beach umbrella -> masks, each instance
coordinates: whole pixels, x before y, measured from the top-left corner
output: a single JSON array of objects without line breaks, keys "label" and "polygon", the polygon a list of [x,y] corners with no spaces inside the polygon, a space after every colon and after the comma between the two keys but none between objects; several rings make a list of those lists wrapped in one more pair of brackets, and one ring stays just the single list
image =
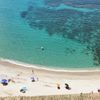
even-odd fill
[{"label": "beach umbrella", "polygon": [[27,89],[28,91],[27,87],[23,87],[19,90],[21,91],[19,92],[26,93]]},{"label": "beach umbrella", "polygon": [[8,85],[8,80],[6,79],[2,79],[1,82],[1,84],[6,85]]},{"label": "beach umbrella", "polygon": [[35,75],[31,77],[32,82],[38,81],[38,77],[36,77]]},{"label": "beach umbrella", "polygon": [[2,78],[1,83],[8,83],[8,80],[7,79],[3,79]]}]

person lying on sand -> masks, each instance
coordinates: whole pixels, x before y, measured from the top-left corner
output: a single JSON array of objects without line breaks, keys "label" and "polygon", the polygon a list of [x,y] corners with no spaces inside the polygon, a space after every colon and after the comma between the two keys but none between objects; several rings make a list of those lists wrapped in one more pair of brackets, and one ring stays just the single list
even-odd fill
[{"label": "person lying on sand", "polygon": [[8,82],[16,83],[15,82],[13,79],[8,79]]},{"label": "person lying on sand", "polygon": [[57,89],[60,89],[60,85],[61,84],[57,83]]},{"label": "person lying on sand", "polygon": [[100,89],[98,89],[98,93],[100,93]]},{"label": "person lying on sand", "polygon": [[67,83],[65,83],[65,88],[69,90],[71,89]]}]

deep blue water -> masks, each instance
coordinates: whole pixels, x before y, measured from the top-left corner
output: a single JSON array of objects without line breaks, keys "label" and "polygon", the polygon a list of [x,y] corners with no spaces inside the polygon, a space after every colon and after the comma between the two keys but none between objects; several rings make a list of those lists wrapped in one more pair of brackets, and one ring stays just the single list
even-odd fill
[{"label": "deep blue water", "polygon": [[28,63],[33,64],[43,65],[48,67],[65,69],[74,68],[99,68],[100,62],[100,2],[96,0],[43,0],[0,0],[0,57],[3,58],[16,60]]}]

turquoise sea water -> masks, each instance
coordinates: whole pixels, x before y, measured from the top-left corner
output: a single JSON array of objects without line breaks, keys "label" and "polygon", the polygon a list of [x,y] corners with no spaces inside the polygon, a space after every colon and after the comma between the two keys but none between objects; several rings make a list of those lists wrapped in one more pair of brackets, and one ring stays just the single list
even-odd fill
[{"label": "turquoise sea water", "polygon": [[[61,69],[67,69],[67,68],[98,68],[99,67],[99,61],[98,60],[94,61],[94,53],[92,52],[92,50],[88,50],[87,47],[88,44],[87,43],[84,43],[67,37],[67,38],[65,38],[62,36],[62,31],[60,35],[60,32],[57,33],[57,31],[54,31],[54,33],[56,33],[56,34],[51,35],[49,34],[48,29],[46,30],[46,28],[47,26],[45,28],[43,28],[43,25],[42,28],[39,27],[39,28],[35,28],[31,26],[30,28],[30,21],[33,21],[33,18],[34,18],[34,11],[35,11],[35,13],[39,13],[38,11],[40,10],[36,10],[36,8],[38,9],[40,7],[42,8],[44,6],[44,8],[50,8],[52,10],[52,9],[70,9],[73,10],[74,9],[74,12],[76,11],[76,12],[78,12],[77,10],[78,10],[78,7],[74,9],[74,7],[72,7],[72,4],[70,8],[69,5],[65,7],[65,5],[64,6],[63,5],[61,6],[61,5],[59,7],[49,7],[49,5],[46,5],[44,4],[43,0],[36,1],[34,0],[34,2],[32,0],[0,0],[0,56],[1,58],[12,59],[14,60],[22,61],[22,62],[30,63],[30,64],[44,65],[44,66],[47,66],[51,68],[61,68]],[[27,10],[30,5],[32,7],[33,6],[33,8],[32,8],[34,11],[32,12],[33,15],[31,16],[31,14],[30,14],[31,12],[29,12],[30,15],[27,16],[27,18],[30,18],[29,20],[25,19],[25,15],[24,15],[21,17],[21,14],[23,11],[27,11]],[[95,12],[97,9],[96,8],[92,10],[89,9],[89,8],[79,8],[79,14],[81,11],[83,14],[84,12],[88,12],[91,13],[91,12]],[[45,20],[52,20],[49,17],[51,16],[54,16],[52,14],[50,16],[48,15],[48,18],[46,17]],[[69,21],[69,24],[68,24],[70,26],[72,22],[72,20],[69,19],[68,21]],[[50,27],[51,30],[54,30],[51,28],[56,27],[51,25],[51,27],[48,25],[48,27]],[[39,19],[36,19],[36,21],[37,23],[41,21]],[[71,15],[68,15],[68,18],[71,18],[72,16]],[[37,16],[38,18],[42,18],[43,19],[41,15],[40,16]],[[76,25],[75,26],[77,26],[79,23],[75,22]],[[44,47],[44,50],[41,49],[41,47]],[[91,40],[94,43],[94,39]],[[79,35],[75,37],[78,38]],[[35,10],[33,9],[35,7],[36,7]],[[59,25],[59,23],[55,25]],[[94,62],[98,64],[94,64]],[[46,22],[46,25],[47,25],[47,22]],[[100,31],[98,30],[99,33]],[[22,17],[24,17],[23,19]],[[80,19],[78,21],[80,21]],[[63,24],[61,26],[63,26]],[[38,27],[38,25],[36,27]],[[80,32],[79,30],[78,32]],[[98,57],[98,59],[100,58]],[[75,19],[73,21],[74,21]],[[45,24],[44,25],[45,26]],[[99,27],[100,28],[100,26]]]}]

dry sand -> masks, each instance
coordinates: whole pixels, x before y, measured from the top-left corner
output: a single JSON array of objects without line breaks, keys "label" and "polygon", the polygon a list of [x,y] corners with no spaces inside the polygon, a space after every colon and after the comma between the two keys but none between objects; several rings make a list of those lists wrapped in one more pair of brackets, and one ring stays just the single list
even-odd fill
[{"label": "dry sand", "polygon": [[[6,61],[1,60],[0,63],[0,79],[6,78],[7,79],[12,79],[16,82],[15,83],[11,82],[7,85],[9,86],[2,86],[4,85],[0,84],[0,96],[35,96],[50,95],[73,94],[85,93],[98,92],[97,90],[100,89],[100,70],[82,71],[74,71],[76,72],[69,70],[71,71],[56,71],[44,69],[35,68],[38,66],[33,65],[34,68],[31,68],[28,64],[26,68],[24,65],[15,63],[12,63],[5,60]],[[31,77],[35,75],[36,76],[37,76],[39,80],[36,82],[31,82]],[[25,92],[27,93],[21,93],[20,90],[23,86],[27,87],[28,91]],[[68,83],[71,88],[71,90],[66,90],[65,87],[65,83]],[[61,87],[61,88],[59,91],[57,88],[57,83],[59,83]],[[32,70],[34,71],[34,75],[33,75]]]}]

